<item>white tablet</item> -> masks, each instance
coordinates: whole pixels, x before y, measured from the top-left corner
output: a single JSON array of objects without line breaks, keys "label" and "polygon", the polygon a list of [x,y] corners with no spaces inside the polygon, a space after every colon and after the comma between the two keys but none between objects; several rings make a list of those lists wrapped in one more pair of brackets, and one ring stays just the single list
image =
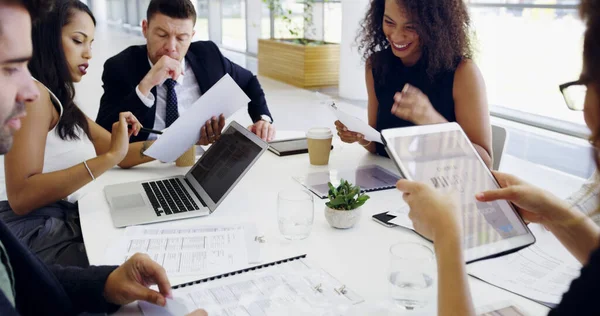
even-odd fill
[{"label": "white tablet", "polygon": [[389,155],[395,162],[404,177],[411,180],[427,183],[438,189],[455,193],[463,214],[463,220],[465,259],[467,263],[498,256],[519,250],[534,243],[535,238],[511,204],[506,201],[497,201],[489,203],[480,202],[475,199],[476,194],[483,191],[499,188],[498,183],[473,146],[460,126],[456,122],[382,130],[382,137]]}]

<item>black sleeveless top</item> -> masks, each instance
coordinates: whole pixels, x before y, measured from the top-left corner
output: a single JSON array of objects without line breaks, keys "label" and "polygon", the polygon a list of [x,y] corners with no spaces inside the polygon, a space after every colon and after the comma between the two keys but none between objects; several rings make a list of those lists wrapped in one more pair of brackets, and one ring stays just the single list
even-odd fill
[{"label": "black sleeveless top", "polygon": [[[399,118],[390,112],[394,102],[393,98],[396,93],[401,91],[406,83],[408,83],[422,91],[429,99],[434,108],[444,117],[450,122],[456,121],[455,110],[455,106],[453,98],[453,89],[455,69],[451,71],[445,71],[439,74],[431,81],[426,74],[426,63],[422,57],[413,67],[408,67],[404,66],[400,58],[396,57],[393,53],[390,48],[376,53],[375,58],[379,58],[385,66],[385,70],[380,70],[373,68],[374,86],[378,104],[376,128],[379,132],[384,129],[390,128],[414,126],[414,123]],[[388,157],[383,145],[376,143],[377,154]]]}]

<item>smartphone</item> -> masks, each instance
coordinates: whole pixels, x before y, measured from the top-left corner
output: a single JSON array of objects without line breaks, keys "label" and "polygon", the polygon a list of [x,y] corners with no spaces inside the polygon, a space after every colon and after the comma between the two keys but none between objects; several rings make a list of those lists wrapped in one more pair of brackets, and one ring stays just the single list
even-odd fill
[{"label": "smartphone", "polygon": [[392,215],[390,215],[386,212],[384,212],[382,213],[376,214],[372,216],[372,219],[378,223],[384,226],[389,227],[394,227],[398,226],[398,225],[388,222],[396,217]]}]

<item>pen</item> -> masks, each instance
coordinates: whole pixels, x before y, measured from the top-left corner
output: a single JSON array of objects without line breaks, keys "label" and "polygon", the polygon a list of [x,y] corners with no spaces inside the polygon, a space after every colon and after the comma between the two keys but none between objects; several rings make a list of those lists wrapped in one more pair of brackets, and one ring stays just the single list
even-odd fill
[{"label": "pen", "polygon": [[[140,130],[140,132],[142,132],[156,134],[162,135],[164,133],[161,131],[155,130],[147,128],[141,127]],[[129,125],[128,126],[129,129],[133,126]]]}]

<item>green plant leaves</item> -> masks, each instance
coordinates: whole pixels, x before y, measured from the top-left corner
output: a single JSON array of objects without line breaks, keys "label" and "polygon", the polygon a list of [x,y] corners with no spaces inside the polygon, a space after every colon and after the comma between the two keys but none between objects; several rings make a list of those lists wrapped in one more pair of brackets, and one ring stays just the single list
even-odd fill
[{"label": "green plant leaves", "polygon": [[353,210],[365,204],[365,203],[370,197],[361,191],[360,187],[354,185],[343,179],[341,179],[339,187],[335,187],[329,182],[328,184],[329,190],[328,194],[329,202],[325,203],[327,207],[338,210]]}]

